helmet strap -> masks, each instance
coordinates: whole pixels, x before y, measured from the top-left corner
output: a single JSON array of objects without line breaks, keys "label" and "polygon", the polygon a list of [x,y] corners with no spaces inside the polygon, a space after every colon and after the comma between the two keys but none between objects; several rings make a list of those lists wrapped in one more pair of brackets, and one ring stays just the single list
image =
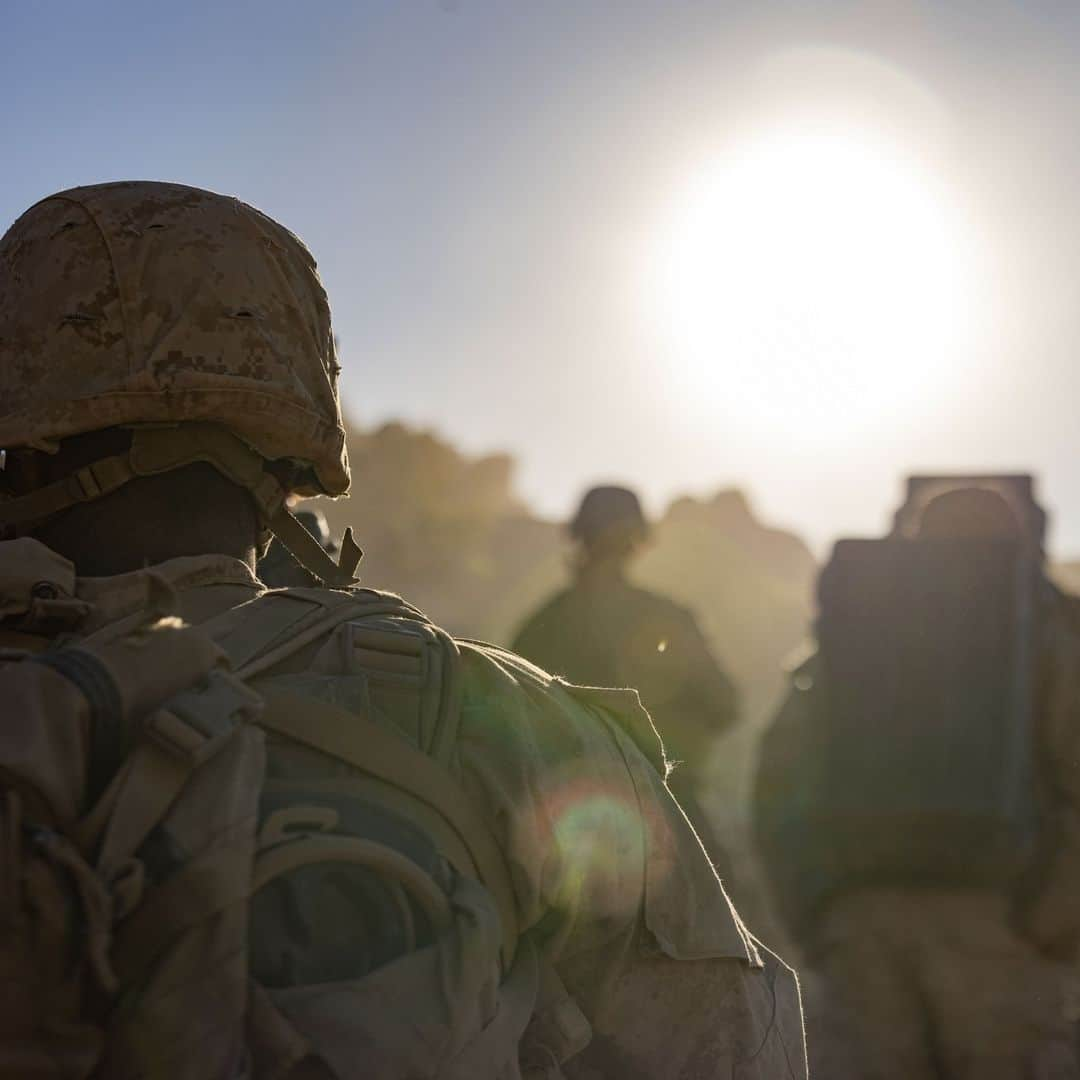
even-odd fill
[{"label": "helmet strap", "polygon": [[336,564],[319,542],[290,511],[284,503],[268,524],[271,531],[301,565],[328,586],[340,588],[347,588],[357,583],[355,570],[362,556],[362,551],[356,543],[351,528],[347,528],[341,543],[339,560]]},{"label": "helmet strap", "polygon": [[53,483],[16,498],[0,502],[0,537],[9,538],[27,533],[36,524],[72,506],[101,498],[136,478],[165,473],[199,461],[210,464],[230,480],[250,491],[262,521],[309,572],[329,586],[345,588],[357,582],[354,572],[362,554],[348,529],[336,564],[318,542],[291,513],[286,504],[287,493],[275,476],[266,470],[263,458],[229,430],[216,424],[187,422],[177,425],[135,427],[129,451],[96,461]]}]

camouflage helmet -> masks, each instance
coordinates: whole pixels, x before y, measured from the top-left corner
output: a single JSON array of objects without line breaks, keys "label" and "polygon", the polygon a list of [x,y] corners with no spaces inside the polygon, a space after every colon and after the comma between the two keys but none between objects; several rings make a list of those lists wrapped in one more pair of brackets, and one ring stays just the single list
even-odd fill
[{"label": "camouflage helmet", "polygon": [[570,535],[587,546],[591,546],[614,534],[635,539],[644,539],[648,534],[648,526],[637,495],[629,489],[618,486],[596,486],[586,492],[569,527]]},{"label": "camouflage helmet", "polygon": [[260,212],[234,198],[176,184],[140,181],[112,183],[72,189],[44,199],[22,215],[0,241],[0,262],[5,280],[0,295],[0,447],[46,446],[71,435],[127,424],[203,421],[225,425],[266,459],[293,458],[312,466],[303,493],[339,495],[348,489],[349,475],[336,385],[338,370],[327,299],[310,252],[296,236]]},{"label": "camouflage helmet", "polygon": [[[281,536],[274,520],[289,493],[341,495],[349,488],[349,472],[337,388],[338,367],[327,299],[311,254],[297,237],[265,215],[234,198],[169,182],[129,181],[75,188],[46,198],[22,214],[0,241],[0,447],[50,450],[69,436],[115,427],[134,428],[132,459],[100,470],[75,491],[38,499],[24,510],[6,506],[7,519],[95,497],[131,478],[204,459],[252,490],[269,526]],[[261,464],[284,458],[292,465],[288,489],[277,488]],[[305,547],[308,534],[294,521],[282,519],[282,528]]]}]

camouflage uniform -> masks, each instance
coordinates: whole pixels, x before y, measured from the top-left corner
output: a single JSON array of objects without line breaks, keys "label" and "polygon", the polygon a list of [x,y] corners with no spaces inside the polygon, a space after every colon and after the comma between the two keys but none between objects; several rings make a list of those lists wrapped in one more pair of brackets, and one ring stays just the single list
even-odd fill
[{"label": "camouflage uniform", "polygon": [[[807,960],[822,976],[826,989],[823,1038],[847,1044],[856,1064],[851,1076],[869,1080],[1035,1080],[1070,1080],[1080,1075],[1077,1060],[1077,997],[1080,987],[1074,971],[1041,955],[1011,927],[1006,897],[983,890],[944,889],[867,888],[842,895],[830,904],[814,934],[813,951]],[[821,1046],[823,1058],[837,1053],[835,1044]],[[817,1065],[818,1049],[810,1035],[811,1062]]]},{"label": "camouflage uniform", "polygon": [[[295,237],[243,203],[176,185],[130,183],[80,189],[44,201],[19,220],[0,246],[13,287],[0,294],[0,446],[40,448],[81,432],[132,425],[131,449],[0,506],[0,522],[12,532],[142,476],[206,460],[251,492],[265,524],[317,573],[345,585],[352,567],[335,566],[298,535],[284,504],[288,493],[340,495],[348,484],[328,307],[309,253]],[[593,1029],[589,1047],[562,1067],[569,1075],[805,1077],[799,996],[793,973],[747,934],[655,768],[616,717],[635,711],[623,696],[576,690],[506,652],[460,643],[461,686],[447,768],[496,835],[512,888],[512,913],[521,934],[538,943]],[[243,562],[211,554],[171,561],[118,577],[77,581],[72,595],[84,608],[65,640],[95,642],[127,626],[164,582],[185,621],[208,628],[242,614],[263,588]],[[373,704],[345,623],[313,638],[276,674],[317,706],[322,699],[419,743],[419,734],[396,728]],[[354,1003],[344,1025],[319,1011],[328,987],[302,987],[315,1059],[305,1058],[289,1076],[369,1076],[364,1048],[347,1042],[367,1008]],[[403,1030],[430,987],[418,987],[409,1005],[370,997]],[[317,952],[341,927],[329,919],[289,947]],[[639,709],[638,740],[658,760],[655,733]],[[419,1027],[400,1048],[403,1059],[426,1049]],[[517,1076],[515,1068],[477,1070],[470,1075]],[[534,1074],[558,1075],[555,1056]]]},{"label": "camouflage uniform", "polygon": [[[171,618],[149,623],[97,647],[38,653],[25,648],[43,640],[29,632],[45,623],[73,625],[84,620],[91,606],[76,596],[74,567],[32,540],[0,544],[0,606],[5,626],[0,632],[0,693],[5,703],[5,724],[0,740],[0,878],[5,884],[0,912],[5,927],[0,956],[0,1075],[20,1078],[89,1075],[101,1059],[103,1037],[97,1020],[116,983],[107,948],[116,907],[108,886],[89,867],[71,836],[117,761],[121,748],[110,743],[116,728],[132,728],[164,702],[224,664],[224,654],[208,639]],[[73,919],[80,935],[72,939]]]},{"label": "camouflage uniform", "polygon": [[[1080,871],[1075,825],[1079,793],[1071,767],[1080,716],[1080,627],[1078,602],[1043,584],[1038,732],[1054,826],[1047,830],[1040,870],[1013,896],[991,888],[948,885],[864,884],[831,896],[814,916],[788,904],[790,921],[804,948],[809,973],[807,986],[808,1044],[812,1074],[856,1080],[1029,1080],[1066,1080],[1080,1076],[1077,1023],[1080,1018],[1080,979],[1075,963],[1080,926],[1075,904]],[[795,671],[792,690],[766,736],[757,790],[759,806],[782,797],[786,777],[808,767],[801,739],[813,730],[818,703],[828,695],[816,656]]]},{"label": "camouflage uniform", "polygon": [[681,764],[679,771],[692,774],[696,785],[707,777],[707,761],[714,739],[732,726],[736,718],[736,696],[732,684],[713,657],[693,615],[669,599],[633,585],[621,575],[584,570],[572,586],[556,595],[528,620],[515,637],[513,649],[548,670],[585,685],[632,686],[638,690],[663,739],[668,757]]}]

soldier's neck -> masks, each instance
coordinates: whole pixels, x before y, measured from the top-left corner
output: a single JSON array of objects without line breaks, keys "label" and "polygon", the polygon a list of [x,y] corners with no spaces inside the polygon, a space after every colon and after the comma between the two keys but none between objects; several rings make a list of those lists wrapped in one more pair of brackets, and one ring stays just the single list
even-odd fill
[{"label": "soldier's neck", "polygon": [[80,576],[112,576],[184,556],[225,555],[241,560],[254,570],[260,534],[259,521],[248,493],[225,480],[208,466],[197,464],[167,475],[140,478],[95,501],[74,506],[36,530],[35,537],[72,562]]},{"label": "soldier's neck", "polygon": [[589,585],[601,586],[625,581],[628,567],[628,560],[621,556],[599,556],[586,559],[579,565],[577,574],[579,582]]},{"label": "soldier's neck", "polygon": [[57,531],[43,529],[34,536],[74,564],[79,577],[108,577],[126,573],[186,556],[224,555],[238,559],[254,571],[257,560],[256,548],[250,544],[229,550],[227,544],[211,545],[177,542],[165,532],[156,532],[148,522],[147,527],[129,531],[100,528],[80,536],[67,530]]}]

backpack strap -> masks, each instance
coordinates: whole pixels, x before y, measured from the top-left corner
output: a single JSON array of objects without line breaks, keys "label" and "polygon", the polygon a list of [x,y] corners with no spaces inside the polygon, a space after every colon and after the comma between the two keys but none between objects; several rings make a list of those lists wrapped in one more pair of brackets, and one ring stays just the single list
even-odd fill
[{"label": "backpack strap", "polygon": [[[516,903],[506,861],[492,831],[445,764],[450,755],[460,713],[459,651],[452,637],[436,630],[445,660],[438,681],[438,720],[432,756],[367,718],[320,699],[274,690],[272,685],[258,685],[268,705],[256,722],[263,728],[342,760],[422,805],[447,826],[454,842],[444,845],[446,855],[461,873],[477,877],[490,891],[499,910],[503,936],[503,962],[509,971],[519,934]],[[424,615],[396,595],[360,589],[348,591],[296,588],[267,592],[201,626],[230,657],[237,678],[253,679],[348,621],[395,615],[431,626]],[[470,865],[460,865],[463,849]]]},{"label": "backpack strap", "polygon": [[239,678],[250,679],[262,673],[351,620],[379,615],[395,615],[427,623],[424,615],[400,598],[392,594],[359,589],[348,591],[319,588],[290,588],[262,593],[251,600],[201,624],[200,629],[207,634],[228,654],[234,672]]},{"label": "backpack strap", "polygon": [[[239,708],[254,709],[257,701],[240,682],[286,658],[344,622],[363,614],[392,613],[423,619],[421,614],[396,596],[367,590],[342,591],[317,588],[269,591],[206,622],[201,627],[229,656],[235,676],[214,675],[205,688],[186,692],[170,703],[169,711],[160,710],[148,718],[134,753],[75,830],[76,844],[88,854],[100,843],[99,868],[118,865],[134,852],[180,794],[194,770],[219,747],[234,725],[229,719]],[[146,618],[141,612],[90,635],[84,642],[115,636],[119,627]],[[0,638],[0,646],[26,645],[31,641],[31,635]]]},{"label": "backpack strap", "polygon": [[106,876],[132,856],[177,799],[195,770],[222,748],[240,725],[261,707],[261,700],[236,678],[223,672],[212,672],[203,685],[183,691],[144,720],[136,748],[97,803],[75,829],[75,840],[83,851],[89,853],[101,840],[96,866]]},{"label": "backpack strap", "polygon": [[194,928],[232,903],[247,898],[251,892],[251,865],[237,858],[233,849],[203,853],[193,861],[184,865],[170,877],[141,896],[138,906],[123,920],[113,944],[112,959],[117,975],[129,985],[142,982],[157,961],[162,949],[186,931]]},{"label": "backpack strap", "polygon": [[256,722],[265,729],[328,754],[404,792],[437,812],[461,841],[473,865],[457,867],[459,871],[478,877],[491,892],[500,914],[504,968],[509,971],[518,939],[517,907],[506,862],[495,836],[454,776],[445,767],[401,737],[369,719],[325,701],[268,688],[263,692],[268,704]]},{"label": "backpack strap", "polygon": [[316,831],[287,837],[267,845],[259,844],[250,891],[253,896],[275,879],[310,864],[331,861],[357,864],[378,873],[388,881],[407,930],[408,950],[415,948],[415,929],[405,895],[411,897],[428,919],[436,934],[445,931],[454,921],[447,895],[435,880],[407,856],[387,845],[377,841],[358,837],[330,835]]}]

